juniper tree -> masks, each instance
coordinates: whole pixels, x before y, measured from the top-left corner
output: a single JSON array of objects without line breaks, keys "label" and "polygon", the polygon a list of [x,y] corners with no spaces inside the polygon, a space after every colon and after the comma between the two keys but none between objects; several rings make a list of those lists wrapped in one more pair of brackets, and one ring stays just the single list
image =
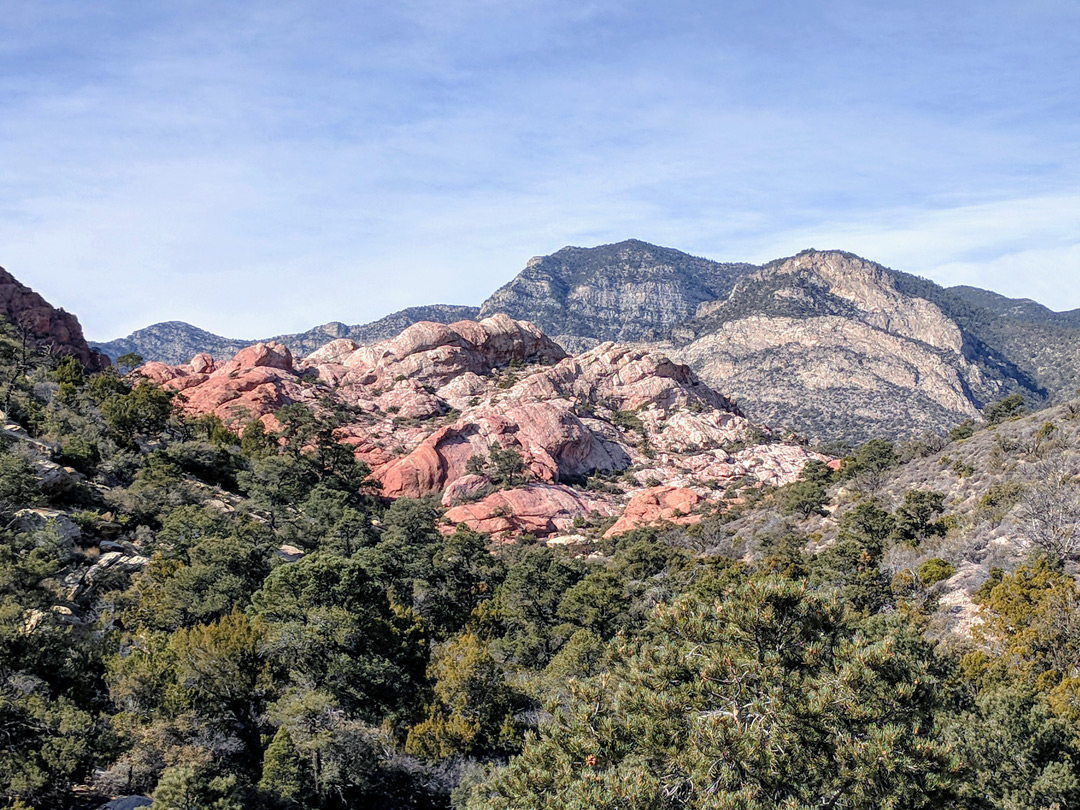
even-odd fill
[{"label": "juniper tree", "polygon": [[880,616],[858,625],[836,595],[813,592],[803,583],[770,576],[756,577],[738,586],[723,600],[686,598],[660,610],[644,642],[623,642],[614,655],[622,660],[608,674],[575,685],[569,705],[555,709],[551,722],[526,742],[523,753],[471,796],[471,808],[575,808],[755,810],[834,808],[869,810],[945,806],[959,766],[933,730],[937,683],[929,649],[918,635]]}]

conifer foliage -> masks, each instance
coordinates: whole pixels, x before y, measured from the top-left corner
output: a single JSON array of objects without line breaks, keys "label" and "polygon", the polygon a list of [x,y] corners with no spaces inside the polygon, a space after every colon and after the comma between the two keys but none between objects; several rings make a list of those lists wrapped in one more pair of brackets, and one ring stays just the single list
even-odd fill
[{"label": "conifer foliage", "polygon": [[[1056,425],[1033,415],[1029,441],[1015,402],[987,429],[965,428],[955,442],[994,445],[1000,474],[969,497],[986,524],[998,528],[1008,513],[1034,557],[998,569],[957,545],[956,498],[937,484],[898,479],[911,450],[871,439],[834,471],[824,463],[810,464],[793,486],[748,493],[744,503],[688,527],[644,528],[607,539],[603,522],[580,526],[585,545],[569,548],[528,538],[501,545],[461,526],[450,532],[437,498],[388,502],[340,435],[341,415],[327,404],[286,406],[273,426],[185,416],[171,393],[116,369],[90,375],[71,360],[34,354],[0,327],[0,707],[0,809],[85,810],[116,796],[146,796],[166,810],[410,808],[417,810],[829,810],[1048,810],[1080,806],[1080,605],[1076,561],[1080,405],[1062,405]],[[984,564],[970,607],[978,619],[970,638],[934,633],[948,581],[970,573]],[[515,451],[494,447],[473,463],[493,487],[517,487],[529,477]],[[942,456],[929,463],[972,484],[968,462]],[[1020,465],[1007,452],[1028,452]]]},{"label": "conifer foliage", "polygon": [[659,611],[653,623],[651,641],[621,644],[618,665],[607,675],[575,685],[571,701],[509,767],[476,795],[472,807],[533,808],[694,808],[760,810],[779,808],[913,808],[938,806],[950,793],[958,768],[954,755],[934,734],[935,680],[929,651],[919,639],[888,622],[850,623],[837,596],[810,591],[805,583],[759,575],[717,598],[686,597]]}]

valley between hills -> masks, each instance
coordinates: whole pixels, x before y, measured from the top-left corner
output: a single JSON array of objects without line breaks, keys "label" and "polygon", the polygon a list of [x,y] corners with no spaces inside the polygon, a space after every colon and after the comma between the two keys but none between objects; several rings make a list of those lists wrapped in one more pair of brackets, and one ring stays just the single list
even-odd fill
[{"label": "valley between hills", "polygon": [[337,323],[259,341],[228,340],[174,321],[107,343],[87,344],[77,320],[0,270],[0,437],[0,796],[9,808],[181,807],[352,808],[1039,808],[1080,806],[1080,588],[1080,317],[973,288],[945,288],[844,252],[811,250],[763,265],[718,263],[634,240],[538,257],[479,307],[420,306],[359,327]]}]

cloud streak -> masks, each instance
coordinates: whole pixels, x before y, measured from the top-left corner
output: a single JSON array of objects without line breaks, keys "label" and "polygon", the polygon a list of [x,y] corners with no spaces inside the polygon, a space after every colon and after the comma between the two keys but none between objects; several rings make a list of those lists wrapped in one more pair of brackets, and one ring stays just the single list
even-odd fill
[{"label": "cloud streak", "polygon": [[331,319],[360,323],[404,306],[433,302],[477,303],[536,254],[634,236],[723,260],[775,258],[811,245],[842,248],[947,283],[969,283],[1080,307],[1076,190],[1080,176],[1080,59],[1068,34],[1080,21],[1073,4],[1039,3],[1020,12],[1007,3],[907,4],[880,10],[861,3],[723,3],[537,2],[269,3],[250,9],[191,0],[162,9],[112,1],[94,5],[0,3],[9,21],[0,46],[0,264],[82,318],[88,334],[104,340],[157,320],[182,319],[227,335],[256,336],[301,329]]}]

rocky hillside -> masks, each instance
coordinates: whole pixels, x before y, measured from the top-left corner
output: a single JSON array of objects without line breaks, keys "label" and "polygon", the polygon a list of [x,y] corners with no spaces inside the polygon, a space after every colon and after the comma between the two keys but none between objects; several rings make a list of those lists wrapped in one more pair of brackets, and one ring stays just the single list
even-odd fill
[{"label": "rocky hillside", "polygon": [[298,356],[309,353],[333,339],[346,338],[361,344],[372,343],[392,337],[411,324],[421,321],[448,322],[475,317],[479,311],[474,307],[451,305],[428,305],[408,308],[367,324],[349,325],[338,322],[329,322],[301,333],[280,335],[260,340],[233,339],[220,336],[179,321],[159,323],[134,332],[126,337],[91,345],[113,359],[129,352],[135,353],[148,360],[174,364],[183,363],[198,353],[207,353],[217,357],[231,356],[242,349],[260,342],[281,342]]},{"label": "rocky hillside", "polygon": [[578,348],[602,341],[657,341],[669,339],[678,326],[698,315],[699,307],[727,296],[737,280],[756,268],[747,264],[723,264],[634,240],[592,248],[567,247],[549,256],[532,258],[521,273],[486,300],[479,311],[483,318],[501,311],[517,318],[530,318],[568,348]]},{"label": "rocky hillside", "polygon": [[529,266],[483,305],[481,312],[531,313],[539,325],[568,346],[590,345],[594,340],[631,339],[657,346],[692,366],[706,382],[743,402],[752,419],[822,438],[858,442],[875,435],[912,436],[926,430],[941,431],[978,413],[988,402],[1015,391],[1034,403],[1067,396],[1080,380],[1080,329],[1073,327],[1070,313],[1055,314],[1037,306],[1005,308],[994,294],[954,291],[840,251],[809,251],[759,267],[746,264],[719,264],[633,241],[591,249],[567,248],[551,256],[529,261]]},{"label": "rocky hillside", "polygon": [[1034,401],[1042,398],[1046,392],[1030,377],[987,348],[973,330],[966,330],[935,302],[903,290],[900,274],[847,253],[808,251],[791,258],[774,262],[742,279],[727,298],[708,307],[700,317],[686,326],[693,339],[679,342],[676,354],[695,368],[704,379],[748,403],[749,414],[769,424],[797,428],[818,435],[861,441],[875,436],[908,437],[927,430],[939,432],[977,414],[984,404],[1016,389]]},{"label": "rocky hillside", "polygon": [[[147,363],[140,374],[91,374],[0,329],[0,378],[8,382],[0,430],[0,691],[7,730],[0,759],[0,805],[64,810],[144,806],[259,807],[545,808],[556,794],[579,808],[617,794],[647,805],[739,803],[752,793],[762,806],[948,806],[969,810],[1080,806],[1080,731],[1075,707],[1080,548],[1080,400],[1024,417],[1014,399],[989,410],[990,427],[963,426],[947,441],[870,441],[839,462],[777,440],[689,370],[650,346],[602,343],[572,357],[535,327],[500,314],[479,322],[420,323],[373,347],[337,338],[298,362],[283,343],[248,346],[229,359],[199,355],[183,366]],[[819,271],[813,258],[768,268],[755,283],[775,286],[755,307],[778,306],[802,289],[817,319],[839,318],[967,358],[933,301],[911,309],[879,279],[867,290],[838,265]],[[746,705],[762,708],[764,722],[741,723]],[[720,309],[699,316],[731,324]]]},{"label": "rocky hillside", "polygon": [[84,366],[91,370],[99,370],[109,365],[108,358],[92,350],[84,338],[78,319],[72,314],[54,307],[38,294],[21,283],[5,270],[0,267],[0,316],[18,332],[37,346],[49,349],[59,354],[77,357]]},{"label": "rocky hillside", "polygon": [[[957,431],[952,440],[896,446],[877,440],[855,454],[822,493],[820,508],[797,509],[797,491],[780,489],[725,525],[716,545],[754,554],[785,538],[799,538],[811,552],[837,546],[852,529],[857,514],[864,523],[875,509],[879,530],[888,534],[880,560],[881,572],[899,595],[915,592],[934,615],[931,630],[951,643],[970,632],[979,613],[974,598],[994,568],[1013,570],[1039,551],[1061,561],[1074,572],[1080,549],[1080,399],[1069,401],[972,431]],[[939,572],[933,582],[918,582],[931,567]]]},{"label": "rocky hillside", "polygon": [[[271,338],[302,357],[330,340],[345,338],[362,345],[385,339],[418,320],[445,322],[502,314],[533,321],[567,351],[579,352],[607,341],[651,346],[691,366],[711,387],[737,398],[753,420],[824,441],[860,442],[873,436],[911,437],[928,430],[943,433],[1005,395],[1019,392],[1031,404],[1061,401],[1080,385],[1080,315],[1054,312],[1031,301],[1017,301],[968,286],[949,289],[841,251],[808,251],[761,266],[716,262],[634,240],[591,248],[567,247],[549,256],[532,258],[521,272],[476,309],[450,306],[416,307],[361,327],[332,323],[302,333]],[[223,358],[250,343],[220,338],[182,324],[160,324],[100,347],[113,355],[132,350],[146,358],[176,364],[200,352]]]},{"label": "rocky hillside", "polygon": [[588,526],[612,534],[660,520],[693,523],[739,497],[740,491],[791,482],[814,455],[797,444],[781,443],[750,422],[729,399],[703,384],[691,370],[653,351],[606,342],[573,357],[532,325],[499,315],[478,322],[416,323],[392,340],[365,347],[349,339],[336,339],[297,363],[283,343],[257,344],[220,363],[204,353],[182,367],[148,362],[138,372],[185,396],[185,409],[191,414],[213,414],[238,429],[255,418],[276,429],[278,410],[291,403],[345,409],[351,415],[336,435],[371,467],[385,497],[420,497],[440,492],[448,526],[463,524],[501,539],[526,533],[541,537],[576,534]]},{"label": "rocky hillside", "polygon": [[1030,300],[1005,298],[994,293],[973,288],[952,288],[945,290],[922,279],[898,274],[901,284],[911,286],[910,294],[922,295],[934,301],[970,335],[974,337],[984,355],[1013,369],[1012,376],[1025,377],[1052,402],[1059,402],[1070,397],[1080,383],[1080,311],[1055,312]]}]

